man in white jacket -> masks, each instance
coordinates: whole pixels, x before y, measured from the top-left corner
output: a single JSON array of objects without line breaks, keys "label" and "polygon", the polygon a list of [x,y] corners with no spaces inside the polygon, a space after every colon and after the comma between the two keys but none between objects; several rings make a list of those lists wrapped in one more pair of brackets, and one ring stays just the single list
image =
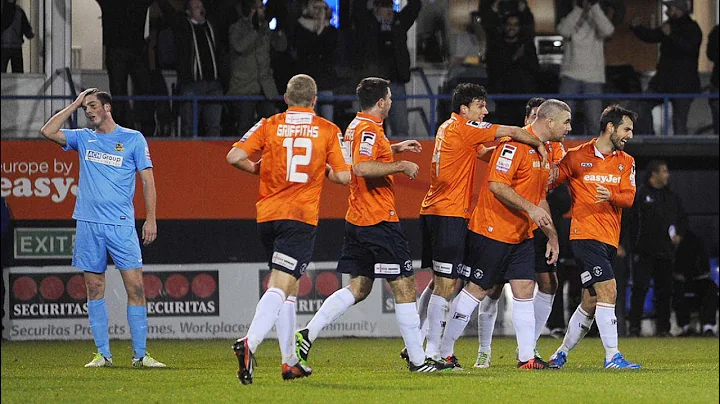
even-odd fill
[{"label": "man in white jacket", "polygon": [[[577,0],[576,5],[572,11],[560,21],[556,30],[565,38],[564,55],[560,75],[560,94],[602,94],[605,80],[604,40],[612,35],[614,31],[614,26],[598,4],[598,0]],[[599,136],[599,121],[602,109],[602,99],[587,99],[583,101],[583,110],[585,134],[591,136]],[[571,110],[575,111],[575,100],[566,100]]]}]

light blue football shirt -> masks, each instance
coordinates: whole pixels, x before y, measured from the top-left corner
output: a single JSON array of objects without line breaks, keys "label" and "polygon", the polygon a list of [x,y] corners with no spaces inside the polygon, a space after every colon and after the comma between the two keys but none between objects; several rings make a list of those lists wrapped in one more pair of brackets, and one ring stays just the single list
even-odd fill
[{"label": "light blue football shirt", "polygon": [[67,141],[62,150],[77,150],[79,155],[79,184],[73,219],[106,224],[135,226],[133,198],[136,184],[136,172],[153,167],[147,143],[144,137],[140,132],[117,125],[114,131],[106,134],[99,134],[89,128],[72,130],[62,129]]}]

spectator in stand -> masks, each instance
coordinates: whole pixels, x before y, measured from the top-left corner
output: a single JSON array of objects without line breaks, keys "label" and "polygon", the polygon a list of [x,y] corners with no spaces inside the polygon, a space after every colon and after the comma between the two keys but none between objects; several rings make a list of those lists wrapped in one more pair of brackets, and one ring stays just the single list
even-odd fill
[{"label": "spectator in stand", "polygon": [[237,101],[232,103],[232,109],[236,127],[236,135],[241,138],[256,122],[260,118],[266,118],[276,113],[275,106],[271,99],[279,96],[273,76],[270,60],[270,51],[272,47],[278,50],[285,50],[287,46],[287,39],[281,30],[271,31],[265,17],[263,5],[261,0],[242,0],[237,6],[240,17],[238,21],[231,26],[229,32],[231,49],[233,53],[232,57],[230,81],[228,95],[257,96],[266,97],[263,101]]},{"label": "spectator in stand", "polygon": [[[641,25],[641,20],[637,18],[633,19],[631,30],[640,40],[650,43],[660,43],[660,54],[656,73],[650,81],[647,91],[651,93],[696,93],[700,91],[700,81],[698,71],[698,62],[702,37],[702,33],[698,24],[690,18],[687,0],[662,1],[666,8],[665,14],[669,19],[658,28],[649,28]],[[676,98],[671,100],[673,110],[673,128],[676,135],[688,135],[687,122],[690,107],[693,100],[689,98]],[[649,110],[653,103],[647,103],[646,110],[639,114],[642,123],[639,127],[637,133],[642,134],[652,133],[652,116]]]},{"label": "spectator in stand", "polygon": [[[560,94],[602,94],[605,81],[604,41],[614,33],[614,27],[612,23],[602,10],[597,0],[577,0],[574,9],[557,25],[557,30],[566,40],[564,46],[564,54],[560,74]],[[582,99],[585,136],[597,136],[600,132],[600,117],[602,110],[602,100],[598,99]],[[574,112],[576,100],[565,100]]]},{"label": "spectator in stand", "polygon": [[393,106],[390,110],[388,118],[391,136],[397,138],[407,138],[409,134],[409,127],[405,85],[410,81],[410,65],[411,61],[407,43],[407,32],[418,18],[422,5],[421,0],[409,0],[406,6],[399,12],[393,11],[393,0],[373,0],[373,8],[368,10],[366,1],[360,0],[355,0],[352,7],[352,19],[359,37],[357,42],[360,71],[356,72],[362,77],[379,77],[390,80],[393,100]]},{"label": "spectator in stand", "polygon": [[[268,0],[265,4],[265,10],[266,20],[271,23],[274,19],[275,30],[282,30],[288,39],[293,38],[297,24],[297,20],[301,17],[304,7],[308,0]],[[296,74],[295,55],[292,54],[293,48],[289,46],[283,51],[277,51],[271,47],[271,65],[277,89],[279,93],[284,94],[286,91],[286,86],[290,79]],[[284,102],[277,102],[276,106],[283,109],[286,107]]]},{"label": "spectator in stand", "polygon": [[[206,13],[202,0],[190,0],[186,2],[184,13],[178,11],[166,0],[157,0],[165,20],[173,28],[177,60],[177,72],[178,94],[184,96],[223,96],[223,91],[219,76],[219,68],[217,52],[217,38],[218,34],[212,24],[206,18]],[[207,137],[219,137],[221,133],[221,121],[222,107],[219,102],[209,101],[199,101],[198,106],[199,118],[202,123],[203,135]],[[193,102],[184,102],[182,106],[181,118],[181,133],[183,137],[193,136]]]},{"label": "spectator in stand", "polygon": [[668,187],[669,172],[667,162],[653,159],[647,166],[647,179],[637,192],[633,207],[628,210],[631,241],[634,243],[632,277],[633,284],[629,319],[631,336],[640,336],[644,304],[651,277],[654,281],[656,320],[656,335],[661,336],[670,336],[670,312],[672,292],[673,266],[675,250],[686,230],[687,218],[679,196]]},{"label": "spectator in stand", "polygon": [[22,49],[22,45],[24,41],[23,37],[30,39],[34,38],[33,30],[23,9],[16,4],[16,0],[3,0],[2,11],[2,31],[0,39],[1,47],[1,60],[2,72],[6,72],[8,63],[11,63],[12,73],[23,73],[24,69]]},{"label": "spectator in stand", "polygon": [[673,308],[676,314],[677,324],[682,330],[681,336],[690,336],[695,335],[695,329],[690,327],[690,314],[692,309],[699,305],[700,313],[700,321],[702,325],[702,335],[715,338],[716,313],[718,306],[718,288],[714,281],[710,279],[710,272],[709,259],[702,239],[691,231],[687,231],[681,238],[675,254],[675,263],[673,273],[674,282],[673,289]]},{"label": "spectator in stand", "polygon": [[[496,20],[492,10],[482,11],[481,22],[487,36],[487,67],[490,92],[504,94],[523,93],[534,93],[537,88],[536,75],[539,69],[539,63],[535,47],[531,38],[521,34],[523,24],[520,13],[513,13],[505,14],[502,21],[502,25],[493,25]],[[522,125],[525,117],[525,100],[496,101],[495,121],[507,125]]]},{"label": "spectator in stand", "polygon": [[[108,74],[110,94],[114,97],[129,96],[128,78],[132,79],[133,95],[152,95],[152,80],[147,56],[145,27],[148,14],[148,9],[154,0],[96,0],[101,9],[103,33],[103,44],[105,51],[105,64]],[[152,102],[134,102],[134,109],[128,101],[118,101],[113,102],[113,116],[117,123],[125,127],[137,129],[146,136],[152,136],[155,130],[154,107]]]},{"label": "spectator in stand", "polygon": [[[719,33],[720,25],[716,25],[709,35],[706,52],[708,59],[714,63],[711,79],[711,93],[718,94],[720,83],[719,75],[720,59],[720,46]],[[716,135],[720,134],[720,116],[719,118],[720,102],[718,99],[709,99],[709,102],[712,114],[714,134]]]},{"label": "spectator in stand", "polygon": [[518,16],[520,20],[520,36],[525,40],[534,38],[535,32],[535,26],[534,17],[530,9],[525,0],[479,0],[477,16],[479,17],[479,28],[492,31],[497,36],[498,32],[502,33],[503,21],[508,14],[514,14]]},{"label": "spectator in stand", "polygon": [[418,17],[416,35],[417,40],[418,56],[422,56],[426,62],[435,63],[440,63],[448,60],[450,56],[450,36],[451,28],[448,14],[450,9],[448,0],[423,0],[421,10]]},{"label": "spectator in stand", "polygon": [[[318,97],[333,96],[334,90],[337,84],[337,77],[335,73],[336,50],[338,39],[338,30],[330,24],[331,10],[324,0],[310,0],[304,9],[303,14],[298,20],[293,39],[296,58],[296,68],[298,74],[306,74],[315,78],[318,89]],[[328,120],[333,121],[333,104],[329,101],[318,100],[318,108],[321,116]]]}]

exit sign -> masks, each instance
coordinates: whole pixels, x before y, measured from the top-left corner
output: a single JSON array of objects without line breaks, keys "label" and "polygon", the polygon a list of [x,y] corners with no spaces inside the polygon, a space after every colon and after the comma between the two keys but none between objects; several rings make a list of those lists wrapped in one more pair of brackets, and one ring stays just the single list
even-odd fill
[{"label": "exit sign", "polygon": [[72,257],[75,242],[76,228],[16,228],[14,232],[14,259],[71,259]]}]

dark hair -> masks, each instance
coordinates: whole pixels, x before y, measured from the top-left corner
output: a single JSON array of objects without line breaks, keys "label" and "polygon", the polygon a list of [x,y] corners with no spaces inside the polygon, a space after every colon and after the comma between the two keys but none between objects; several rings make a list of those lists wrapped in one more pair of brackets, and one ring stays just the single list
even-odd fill
[{"label": "dark hair", "polygon": [[668,167],[667,166],[667,162],[663,160],[655,159],[649,162],[646,167],[645,178],[645,183],[648,183],[653,174],[659,172],[661,167],[664,166]]},{"label": "dark hair", "polygon": [[546,99],[544,98],[538,97],[534,97],[529,100],[526,105],[525,114],[525,118],[528,118],[531,114],[533,108],[535,108],[539,107],[542,103],[546,101]]},{"label": "dark hair", "polygon": [[356,94],[360,103],[361,110],[372,109],[379,100],[384,98],[388,93],[390,86],[390,82],[391,81],[376,77],[369,77],[361,80],[356,89]]},{"label": "dark hair", "polygon": [[509,19],[512,18],[517,18],[518,20],[519,25],[522,25],[522,20],[521,15],[519,12],[515,11],[516,12],[510,12],[504,15],[501,20],[502,24],[502,25],[506,25]]},{"label": "dark hair", "polygon": [[600,120],[600,127],[601,133],[605,132],[608,123],[612,123],[617,128],[621,123],[624,117],[628,117],[633,123],[637,120],[637,114],[633,111],[624,108],[617,104],[614,104],[607,107],[602,113]]},{"label": "dark hair", "polygon": [[394,7],[393,0],[374,0],[373,2],[373,6],[376,7]]},{"label": "dark hair", "polygon": [[472,102],[476,99],[482,101],[486,101],[487,97],[487,92],[484,87],[477,84],[469,83],[459,83],[453,91],[452,100],[452,108],[453,112],[459,113],[462,105],[469,107]]},{"label": "dark hair", "polygon": [[110,94],[104,91],[99,90],[95,90],[90,92],[86,95],[95,95],[100,103],[102,104],[100,105],[111,105],[112,107],[112,98]]}]

